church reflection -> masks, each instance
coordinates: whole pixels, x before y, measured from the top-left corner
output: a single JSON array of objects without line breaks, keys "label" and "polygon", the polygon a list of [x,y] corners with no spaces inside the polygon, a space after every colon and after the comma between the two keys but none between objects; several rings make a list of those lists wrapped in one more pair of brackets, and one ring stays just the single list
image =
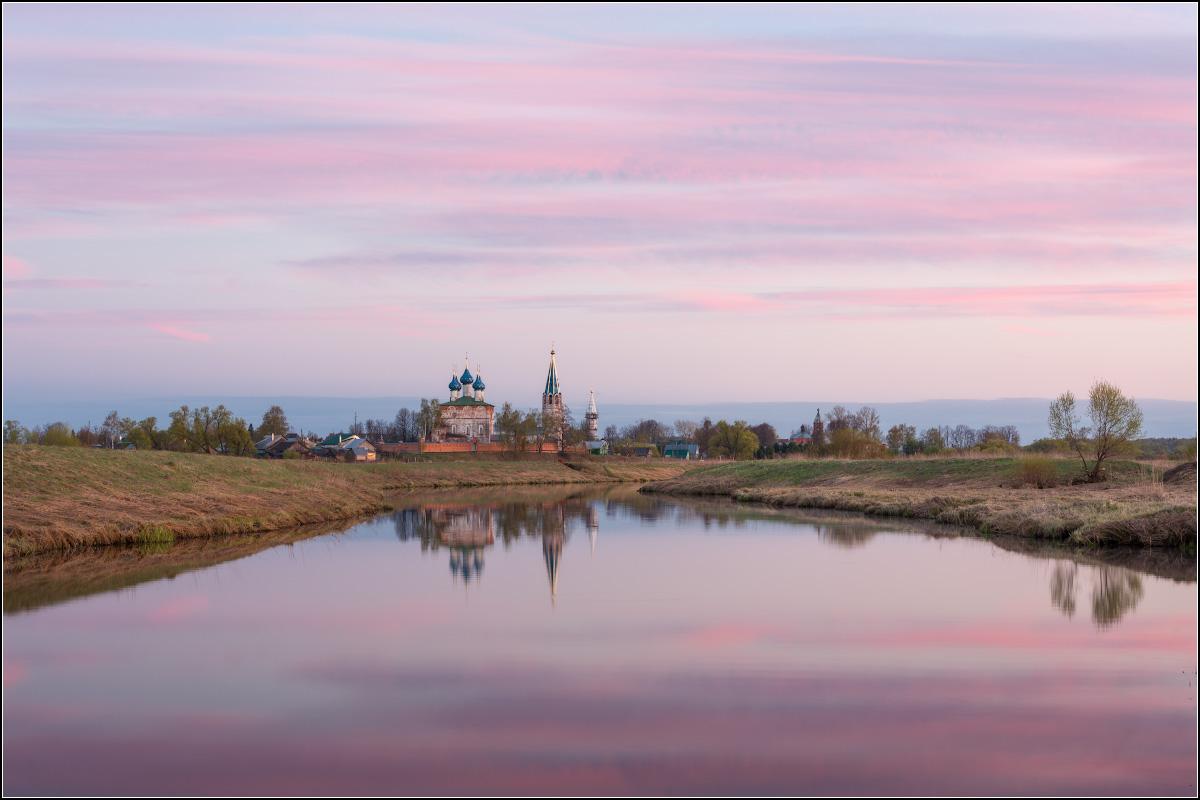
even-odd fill
[{"label": "church reflection", "polygon": [[564,547],[574,531],[586,530],[591,552],[595,553],[600,526],[599,501],[580,497],[550,502],[505,501],[487,504],[475,503],[427,503],[393,512],[395,535],[402,542],[418,540],[424,552],[448,551],[450,573],[454,580],[469,585],[480,580],[484,570],[487,550],[499,539],[506,547],[523,538],[540,538],[552,605],[557,600],[559,573]]}]

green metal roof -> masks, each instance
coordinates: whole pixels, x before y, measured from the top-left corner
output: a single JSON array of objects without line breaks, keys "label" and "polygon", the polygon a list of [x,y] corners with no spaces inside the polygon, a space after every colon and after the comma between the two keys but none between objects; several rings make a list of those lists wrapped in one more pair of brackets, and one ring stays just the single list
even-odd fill
[{"label": "green metal roof", "polygon": [[449,406],[455,407],[472,406],[484,406],[493,407],[492,405],[484,401],[476,399],[472,397],[461,397],[455,400],[440,403],[441,408]]}]

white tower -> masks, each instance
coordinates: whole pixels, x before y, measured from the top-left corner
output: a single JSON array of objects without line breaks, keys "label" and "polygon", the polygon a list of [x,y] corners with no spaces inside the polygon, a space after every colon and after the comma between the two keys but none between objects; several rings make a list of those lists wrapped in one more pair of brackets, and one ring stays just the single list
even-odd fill
[{"label": "white tower", "polygon": [[593,389],[589,391],[589,403],[585,415],[587,436],[589,441],[597,441],[599,438],[598,425],[598,413]]}]

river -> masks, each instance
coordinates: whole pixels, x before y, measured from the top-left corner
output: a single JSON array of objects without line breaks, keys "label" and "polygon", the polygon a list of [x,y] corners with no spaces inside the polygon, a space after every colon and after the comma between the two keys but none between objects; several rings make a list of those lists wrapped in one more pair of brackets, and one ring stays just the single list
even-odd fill
[{"label": "river", "polygon": [[58,555],[6,565],[4,600],[4,792],[11,794],[575,794],[778,793],[801,794],[1194,794],[1196,790],[1196,588],[1194,560],[1162,554],[1106,557],[984,540],[951,529],[833,514],[807,514],[644,496],[622,487],[428,493],[396,500],[399,510],[337,529]]}]

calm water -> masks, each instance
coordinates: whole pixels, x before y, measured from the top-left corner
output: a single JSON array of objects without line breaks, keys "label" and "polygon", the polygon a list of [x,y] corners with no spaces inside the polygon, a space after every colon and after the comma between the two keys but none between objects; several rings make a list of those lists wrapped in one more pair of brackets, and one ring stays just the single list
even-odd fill
[{"label": "calm water", "polygon": [[1166,559],[1140,562],[1140,568],[1074,560],[1067,553],[1018,553],[984,541],[851,517],[786,515],[645,498],[625,492],[571,494],[435,495],[339,533],[307,533],[263,550],[238,540],[44,561],[5,575],[4,788],[8,793],[685,793],[1196,793],[1196,589],[1194,564]]}]

